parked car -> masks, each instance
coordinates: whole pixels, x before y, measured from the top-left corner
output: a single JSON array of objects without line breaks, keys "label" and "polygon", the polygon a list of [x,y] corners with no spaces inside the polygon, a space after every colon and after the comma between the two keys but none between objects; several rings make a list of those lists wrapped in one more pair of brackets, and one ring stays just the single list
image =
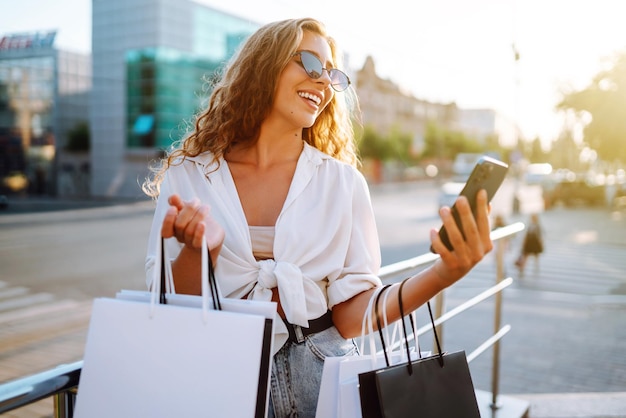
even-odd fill
[{"label": "parked car", "polygon": [[604,205],[606,202],[606,193],[604,184],[596,181],[587,176],[567,176],[559,179],[554,183],[549,190],[544,189],[544,199],[547,208],[556,204],[561,203],[567,206],[583,205],[592,206]]},{"label": "parked car", "polygon": [[452,207],[464,186],[465,186],[465,182],[457,179],[443,183],[440,189],[438,200],[438,207],[441,208],[444,206]]},{"label": "parked car", "polygon": [[551,164],[545,163],[534,163],[527,166],[525,170],[524,177],[525,183],[529,185],[539,185],[543,183],[547,177],[549,177],[552,173],[552,168]]}]

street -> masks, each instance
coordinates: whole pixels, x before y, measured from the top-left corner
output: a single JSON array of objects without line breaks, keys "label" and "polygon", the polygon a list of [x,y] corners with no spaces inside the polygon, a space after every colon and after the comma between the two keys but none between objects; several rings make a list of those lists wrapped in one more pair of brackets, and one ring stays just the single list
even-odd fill
[{"label": "street", "polygon": [[[593,392],[625,392],[626,386],[626,286],[626,213],[600,208],[557,208],[541,213],[546,250],[536,267],[531,260],[524,278],[518,278],[512,263],[519,251],[521,236],[511,239],[507,253],[507,274],[515,279],[513,285],[504,291],[503,324],[510,324],[513,330],[503,338],[501,352],[500,394]],[[152,215],[152,202],[133,204],[80,210],[0,215],[0,382],[81,359],[92,299],[99,296],[112,296],[120,289],[145,289],[143,266],[146,243]],[[431,182],[373,185],[372,197],[380,235],[384,265],[428,252],[428,230],[441,224],[437,215],[437,186]],[[472,351],[492,333],[493,305],[487,301],[446,324],[444,331],[444,349]],[[446,305],[448,310],[495,284],[495,266],[491,254],[465,278],[446,291]],[[508,222],[526,221],[529,213],[542,210],[538,189],[520,188],[521,214],[512,213],[512,196],[517,187],[507,182],[494,198],[492,214],[503,214]],[[475,388],[489,391],[491,386],[491,349],[470,363]]]}]

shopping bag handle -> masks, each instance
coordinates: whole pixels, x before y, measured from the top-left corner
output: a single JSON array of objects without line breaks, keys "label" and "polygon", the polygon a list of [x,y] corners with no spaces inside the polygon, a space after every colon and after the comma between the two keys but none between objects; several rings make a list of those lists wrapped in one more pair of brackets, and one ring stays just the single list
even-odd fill
[{"label": "shopping bag handle", "polygon": [[[408,339],[405,323],[405,314],[402,299],[402,290],[406,280],[404,280],[400,285],[398,293],[398,301],[400,314],[402,322],[402,326],[404,333],[404,337],[408,360],[407,365],[410,376],[412,373],[412,363],[409,356]],[[430,301],[427,301],[427,306],[432,327],[433,332],[437,347],[438,352],[437,354],[440,367],[444,367],[444,359],[434,320]],[[417,342],[417,335],[415,329],[415,325],[412,317],[410,317],[411,323],[413,328],[418,350],[421,358],[421,351]]]},{"label": "shopping bag handle", "polygon": [[[360,354],[365,352],[365,344],[366,336],[369,336],[370,348],[370,353],[372,354],[376,352],[375,342],[372,336],[373,332],[374,334],[373,317],[372,318],[374,308],[373,307],[375,301],[378,300],[378,295],[391,285],[388,284],[381,287],[377,287],[368,302],[368,305],[363,316],[362,322],[361,335],[361,341],[359,350]],[[373,359],[373,364],[375,364],[375,359]]]},{"label": "shopping bag handle", "polygon": [[[206,237],[203,236],[201,246],[201,281],[202,305],[204,318],[208,319],[208,307],[209,291],[211,296],[213,308],[215,310],[222,310],[221,301],[221,296],[215,275],[214,267],[208,246],[206,241]],[[158,294],[158,304],[167,304],[167,299],[166,294],[168,290],[173,293],[175,292],[173,278],[170,263],[166,262],[167,258],[165,238],[161,236],[160,245],[160,255],[161,259],[160,266],[160,280],[154,284],[153,295]],[[153,304],[156,303],[156,297],[153,296],[152,300]]]},{"label": "shopping bag handle", "polygon": [[440,367],[444,367],[444,359],[443,354],[438,336],[436,326],[435,326],[431,305],[429,300],[427,303],[427,305],[431,322],[432,328],[436,343],[438,351],[438,354]]},{"label": "shopping bag handle", "polygon": [[165,251],[165,242],[163,237],[161,237],[161,245],[160,252],[161,260],[160,277],[159,300],[159,304],[167,304],[166,293],[166,267],[165,258],[166,260]]},{"label": "shopping bag handle", "polygon": [[[369,351],[373,368],[377,368],[377,355],[381,353],[376,348],[376,334],[374,324],[374,317],[376,317],[377,325],[377,330],[383,347],[382,350],[387,360],[390,359],[389,354],[393,354],[395,346],[401,346],[403,340],[395,340],[402,338],[400,328],[401,324],[399,320],[390,324],[388,319],[387,310],[383,308],[381,313],[379,307],[381,302],[386,307],[390,292],[385,291],[393,285],[387,284],[376,288],[369,298],[367,306],[363,315],[360,342],[358,350],[361,354],[365,353],[366,342],[369,341]],[[390,325],[393,325],[392,330]]]},{"label": "shopping bag handle", "polygon": [[[398,301],[399,309],[401,317],[402,329],[404,336],[404,340],[407,357],[409,371],[409,375],[412,375],[412,363],[410,360],[410,352],[408,339],[408,335],[406,330],[405,317],[402,295],[402,291],[406,280],[403,280],[399,286],[398,297]],[[418,353],[419,358],[422,358],[417,332],[414,319],[412,314],[409,314],[410,323],[413,331],[413,337],[415,342],[415,346]]]},{"label": "shopping bag handle", "polygon": [[165,250],[165,243],[162,236],[158,242],[157,254],[159,254],[160,260],[160,268],[158,281],[156,271],[152,277],[152,282],[149,290],[150,292],[150,317],[154,316],[155,309],[154,309],[157,304],[166,304],[167,302],[165,295],[166,281],[166,265],[164,261],[166,257]]},{"label": "shopping bag handle", "polygon": [[208,302],[208,292],[206,288],[208,286],[211,293],[211,297],[213,302],[213,309],[218,310],[222,310],[218,285],[215,277],[213,264],[212,260],[205,236],[202,237],[201,265],[202,288],[203,302],[203,308]]},{"label": "shopping bag handle", "polygon": [[[382,330],[388,326],[387,320],[386,309],[383,313],[385,322],[383,327],[381,321],[379,311],[379,302],[382,295],[390,285],[384,285],[377,294],[373,295],[372,299],[375,299],[374,307],[378,331],[387,367],[388,367],[392,364],[389,360],[387,343]],[[406,349],[407,360],[410,361],[411,357],[410,349],[408,341],[408,337],[404,320],[404,312],[401,297],[402,286],[404,285],[404,280],[400,285],[398,296],[399,300],[399,306],[401,314],[401,323],[404,335],[404,345]],[[413,336],[415,341],[415,345],[418,352],[419,357],[422,358],[415,323],[412,314],[408,314],[413,331]],[[395,341],[395,334],[396,328],[392,336],[391,348],[395,345],[392,341]],[[382,302],[386,306],[387,294]],[[370,334],[372,331],[370,327]],[[371,305],[372,300],[370,300]]]},{"label": "shopping bag handle", "polygon": [[388,356],[387,349],[385,342],[385,339],[382,332],[382,325],[380,320],[379,309],[379,302],[380,298],[385,291],[391,286],[386,284],[376,296],[376,299],[374,304],[375,314],[377,325],[379,335],[381,340],[382,348],[387,366],[391,365],[390,364]]}]

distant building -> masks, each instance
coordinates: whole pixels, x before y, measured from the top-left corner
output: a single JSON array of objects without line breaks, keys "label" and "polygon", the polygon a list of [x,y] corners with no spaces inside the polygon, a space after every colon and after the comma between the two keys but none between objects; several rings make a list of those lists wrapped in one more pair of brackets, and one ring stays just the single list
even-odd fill
[{"label": "distant building", "polygon": [[367,57],[361,70],[355,72],[355,86],[361,108],[364,125],[369,125],[384,135],[395,129],[413,136],[413,148],[418,152],[424,147],[424,138],[427,121],[432,120],[444,125],[448,125],[456,110],[451,114],[449,105],[434,103],[419,99],[402,89],[391,80],[381,78],[376,72],[374,61],[372,57]]},{"label": "distant building", "polygon": [[497,137],[502,145],[514,145],[517,138],[515,126],[492,109],[460,109],[455,103],[435,103],[420,99],[405,91],[393,81],[381,78],[376,73],[374,60],[368,56],[362,68],[355,75],[357,92],[363,116],[363,123],[373,127],[382,134],[388,133],[395,129],[412,135],[414,140],[414,147],[418,152],[423,146],[423,139],[428,121],[433,121],[438,125],[449,129],[463,132],[480,142],[484,142],[489,137]]},{"label": "distant building", "polygon": [[521,135],[515,123],[494,110],[486,109],[459,109],[456,124],[457,128],[480,141],[485,139],[490,136],[497,137],[500,145],[506,147],[514,147]]},{"label": "distant building", "polygon": [[188,0],[94,0],[92,5],[93,23],[92,47],[94,74],[91,108],[92,159],[92,174],[91,191],[94,196],[116,196],[137,197],[142,196],[140,185],[148,174],[148,165],[175,141],[181,139],[187,130],[187,125],[206,100],[210,91],[206,78],[210,76],[231,57],[241,42],[261,25]]},{"label": "distant building", "polygon": [[91,87],[91,65],[90,56],[57,50],[54,46],[56,31],[47,31],[0,35],[0,193],[21,193],[55,195],[59,193],[59,179],[62,174],[62,159],[68,139],[68,133],[78,125],[87,123],[89,117],[88,106]]}]

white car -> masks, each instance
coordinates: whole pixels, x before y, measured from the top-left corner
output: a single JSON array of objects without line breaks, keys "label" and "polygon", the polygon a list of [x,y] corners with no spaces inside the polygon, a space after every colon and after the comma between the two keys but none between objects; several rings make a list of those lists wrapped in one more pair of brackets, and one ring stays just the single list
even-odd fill
[{"label": "white car", "polygon": [[547,163],[538,163],[534,164],[529,164],[525,170],[524,179],[527,185],[541,185],[552,173],[552,166]]},{"label": "white car", "polygon": [[465,182],[457,181],[451,181],[444,183],[441,187],[438,202],[439,208],[442,208],[444,206],[452,207],[464,186],[465,186]]}]

